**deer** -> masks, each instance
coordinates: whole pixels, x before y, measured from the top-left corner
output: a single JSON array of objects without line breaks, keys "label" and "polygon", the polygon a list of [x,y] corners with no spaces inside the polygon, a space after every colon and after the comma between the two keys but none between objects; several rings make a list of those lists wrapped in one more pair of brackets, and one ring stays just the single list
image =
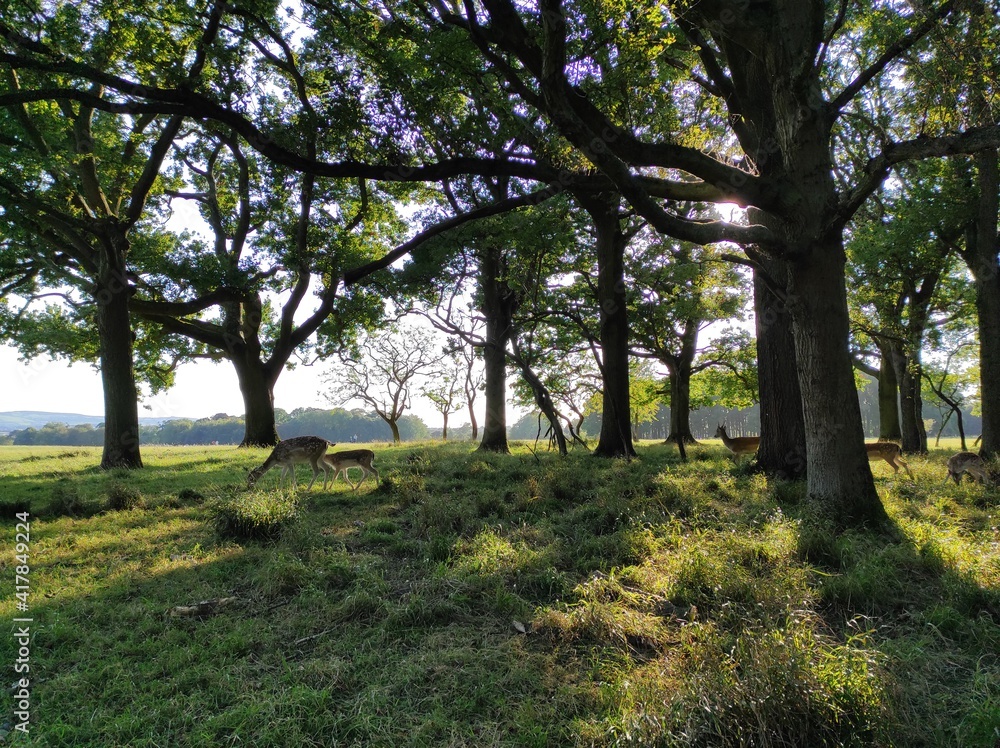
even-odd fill
[{"label": "deer", "polygon": [[[373,451],[368,449],[356,449],[324,454],[323,462],[335,471],[333,482],[343,473],[346,481],[351,484],[353,490],[357,490],[369,475],[373,475],[376,485],[380,479],[379,473],[372,465],[375,456]],[[360,468],[363,472],[362,478],[356,485],[351,482],[348,470],[353,467]]]},{"label": "deer", "polygon": [[955,484],[959,485],[963,473],[968,473],[976,481],[985,485],[992,484],[992,478],[986,467],[985,463],[981,456],[977,454],[963,451],[955,454],[947,462],[948,471],[945,482],[950,478],[954,479]]},{"label": "deer", "polygon": [[324,473],[324,491],[326,488],[329,476],[329,465],[322,460],[328,448],[335,445],[320,437],[312,436],[299,436],[280,441],[273,449],[263,464],[249,472],[247,487],[251,488],[272,468],[279,466],[283,469],[279,480],[279,486],[283,485],[286,474],[291,473],[293,488],[296,484],[295,463],[309,463],[313,471],[313,476],[306,490],[310,490],[320,471]]},{"label": "deer", "polygon": [[760,436],[738,437],[733,438],[728,436],[725,424],[720,424],[715,434],[715,438],[721,438],[726,448],[737,458],[743,455],[752,454],[756,453],[758,449],[760,440]]},{"label": "deer", "polygon": [[877,442],[873,443],[866,443],[865,446],[869,461],[881,459],[888,463],[893,469],[894,475],[898,473],[900,467],[903,468],[911,480],[915,480],[914,476],[907,464],[902,458],[900,445],[892,442]]},{"label": "deer", "polygon": [[[915,479],[907,464],[902,458],[900,446],[891,442],[877,442],[875,443],[866,443],[865,448],[869,461],[883,458],[893,469],[895,475],[901,466],[910,478]],[[740,437],[732,438],[728,436],[725,425],[720,424],[714,436],[722,438],[724,444],[732,453],[736,457],[747,454],[754,454],[759,448],[760,437]]]}]

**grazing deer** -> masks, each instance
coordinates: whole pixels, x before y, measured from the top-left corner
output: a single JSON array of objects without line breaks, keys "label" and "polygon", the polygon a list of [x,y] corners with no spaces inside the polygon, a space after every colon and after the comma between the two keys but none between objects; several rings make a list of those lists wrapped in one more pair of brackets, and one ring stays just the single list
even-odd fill
[{"label": "grazing deer", "polygon": [[882,459],[890,465],[894,471],[894,475],[898,473],[900,467],[903,468],[911,480],[915,480],[914,476],[907,464],[901,457],[901,449],[899,445],[892,442],[877,442],[873,443],[866,443],[865,447],[869,461],[878,459]]},{"label": "grazing deer", "polygon": [[[356,490],[371,474],[377,484],[380,479],[379,473],[372,465],[375,456],[373,450],[363,449],[357,449],[332,453],[328,453],[323,456],[323,461],[335,471],[333,482],[343,473],[346,481],[352,485],[352,489]],[[354,467],[360,468],[363,472],[363,477],[356,485],[351,482],[348,469]]]},{"label": "grazing deer", "polygon": [[728,436],[725,425],[720,423],[715,434],[715,438],[721,438],[726,448],[737,458],[743,455],[756,453],[758,449],[760,440],[760,436],[740,437],[732,438]]},{"label": "grazing deer", "polygon": [[250,471],[248,478],[248,488],[252,488],[264,474],[274,467],[281,466],[282,470],[279,480],[279,487],[283,484],[286,474],[291,472],[292,486],[296,485],[295,464],[309,462],[314,474],[306,490],[310,490],[321,469],[324,474],[324,490],[326,489],[329,473],[329,466],[322,460],[328,448],[335,445],[322,438],[314,436],[300,436],[290,438],[279,442],[262,465]]},{"label": "grazing deer", "polygon": [[975,480],[984,485],[993,483],[991,477],[981,456],[970,452],[958,452],[949,459],[947,465],[948,473],[945,479],[952,478],[957,485],[959,484],[963,473],[968,473]]}]

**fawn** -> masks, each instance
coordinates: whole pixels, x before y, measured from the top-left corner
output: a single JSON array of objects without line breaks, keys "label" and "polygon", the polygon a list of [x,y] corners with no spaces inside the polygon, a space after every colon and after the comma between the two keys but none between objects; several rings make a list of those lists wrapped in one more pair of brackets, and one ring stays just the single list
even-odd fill
[{"label": "fawn", "polygon": [[[328,453],[323,456],[323,461],[335,471],[334,483],[342,472],[346,481],[352,485],[352,489],[356,489],[372,474],[377,485],[380,478],[378,471],[372,465],[375,456],[373,450],[363,449],[356,449],[332,453]],[[361,479],[356,485],[351,482],[348,470],[352,467],[358,467],[364,472]]]}]

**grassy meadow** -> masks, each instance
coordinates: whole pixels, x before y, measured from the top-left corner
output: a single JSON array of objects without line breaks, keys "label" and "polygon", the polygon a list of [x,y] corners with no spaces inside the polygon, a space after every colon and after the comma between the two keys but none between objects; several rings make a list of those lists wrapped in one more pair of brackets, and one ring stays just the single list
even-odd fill
[{"label": "grassy meadow", "polygon": [[[9,635],[0,642],[0,664],[6,677],[0,720],[8,744],[56,747],[277,746],[992,746],[1000,745],[1000,489],[942,483],[952,446],[909,460],[916,482],[874,463],[878,488],[894,523],[890,532],[835,535],[805,509],[801,484],[770,481],[734,463],[717,442],[705,442],[681,465],[672,447],[644,443],[635,462],[601,460],[579,451],[565,458],[519,446],[511,456],[477,455],[468,444],[373,445],[382,482],[304,491],[308,468],[299,466],[299,492],[277,490],[277,470],[246,492],[245,472],[263,461],[267,451],[216,447],[146,447],[141,472],[101,472],[96,448],[0,447],[0,499],[5,507],[0,542],[1,613],[8,622],[20,614],[15,609],[15,511],[30,510],[31,737],[11,733],[17,642]],[[177,606],[234,598],[201,615],[178,614]]]}]

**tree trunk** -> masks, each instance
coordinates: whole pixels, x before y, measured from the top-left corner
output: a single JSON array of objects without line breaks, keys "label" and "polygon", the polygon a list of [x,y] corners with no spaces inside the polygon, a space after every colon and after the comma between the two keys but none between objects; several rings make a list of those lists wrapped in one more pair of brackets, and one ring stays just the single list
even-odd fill
[{"label": "tree trunk", "polygon": [[[766,473],[787,479],[802,478],[806,473],[806,442],[799,377],[797,372],[793,321],[787,305],[767,285],[760,271],[755,269],[753,276],[758,370],[758,388],[760,408],[761,440],[757,455],[757,466]],[[787,285],[788,271],[784,261],[761,259],[761,266],[773,283],[782,289]]]},{"label": "tree trunk", "polygon": [[901,438],[903,452],[926,454],[926,435],[922,415],[922,399],[920,395],[920,384],[919,361],[915,361],[910,358],[901,344],[892,343],[892,357],[900,392]]},{"label": "tree trunk", "polygon": [[536,405],[549,422],[551,435],[556,444],[560,455],[568,455],[568,450],[565,435],[561,426],[560,420],[548,389],[523,358],[520,351],[516,335],[513,335],[512,341],[515,362],[521,372],[522,377],[532,391]]},{"label": "tree trunk", "polygon": [[479,284],[482,301],[482,312],[486,322],[486,344],[483,349],[485,368],[484,398],[486,407],[482,441],[477,449],[483,451],[509,453],[506,426],[506,350],[511,332],[511,322],[514,305],[514,294],[506,284],[503,259],[500,248],[489,246],[482,253]]},{"label": "tree trunk", "polygon": [[878,397],[880,428],[879,433],[879,441],[902,442],[902,434],[900,426],[899,387],[891,351],[888,346],[879,345],[880,355],[880,362],[878,376]]},{"label": "tree trunk", "polygon": [[442,437],[443,441],[447,441],[448,425],[448,414],[446,411],[442,413],[443,418],[443,422]]},{"label": "tree trunk", "polygon": [[598,267],[597,293],[600,310],[600,339],[603,360],[601,370],[604,391],[600,437],[594,454],[607,457],[634,457],[635,452],[631,435],[629,381],[629,329],[627,316],[624,271],[624,252],[627,241],[621,229],[619,213],[619,196],[577,197],[579,203],[591,216],[595,230]]},{"label": "tree trunk", "polygon": [[401,438],[399,430],[397,421],[389,419],[385,419],[391,430],[394,444],[401,444]]},{"label": "tree trunk", "polygon": [[105,237],[95,293],[97,325],[99,340],[101,374],[104,398],[105,432],[101,468],[142,468],[139,442],[138,393],[135,378],[133,355],[133,337],[128,306],[131,291],[125,271],[128,240],[123,236]]},{"label": "tree trunk", "polygon": [[679,361],[677,366],[669,369],[670,403],[670,431],[665,443],[675,443],[698,444],[691,432],[690,425],[690,389],[692,372],[690,362]]},{"label": "tree trunk", "polygon": [[468,404],[469,415],[471,427],[471,440],[474,441],[478,438],[478,423],[476,417],[474,405],[474,401],[470,400],[469,399]]},{"label": "tree trunk", "polygon": [[278,443],[279,439],[276,428],[273,393],[274,379],[262,362],[254,360],[244,346],[240,350],[234,351],[231,360],[236,370],[244,405],[244,437],[239,447],[271,447]]},{"label": "tree trunk", "polygon": [[846,258],[839,237],[811,249],[801,261],[789,263],[790,293],[788,303],[793,313],[795,345],[808,459],[808,495],[824,513],[842,527],[885,523],[886,515],[875,488],[864,444],[864,432],[848,346],[849,326],[844,267]]},{"label": "tree trunk", "polygon": [[1000,187],[1000,173],[997,150],[991,149],[976,154],[978,199],[976,219],[967,232],[964,258],[974,278],[980,347],[980,370],[982,425],[980,454],[985,460],[1000,456],[1000,248],[998,240],[998,191]]}]

